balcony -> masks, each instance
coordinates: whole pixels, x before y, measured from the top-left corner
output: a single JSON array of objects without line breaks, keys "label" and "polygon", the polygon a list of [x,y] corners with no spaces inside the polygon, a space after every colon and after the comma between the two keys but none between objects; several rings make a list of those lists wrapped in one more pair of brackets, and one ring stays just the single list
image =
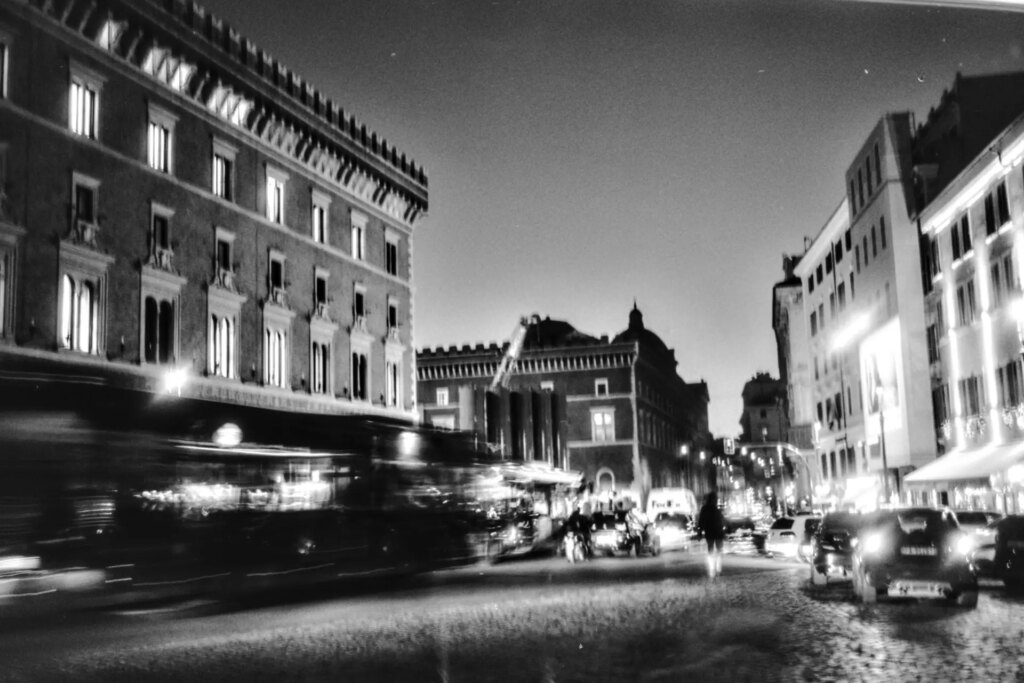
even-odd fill
[{"label": "balcony", "polygon": [[398,325],[388,327],[386,338],[386,341],[392,342],[396,342],[396,343],[401,341],[401,329]]},{"label": "balcony", "polygon": [[97,239],[100,228],[98,224],[94,222],[78,219],[73,222],[72,229],[68,237],[73,243],[89,247],[94,249],[97,248]]},{"label": "balcony", "polygon": [[365,315],[358,314],[354,316],[352,330],[361,332],[366,333],[368,332],[367,320]]},{"label": "balcony", "polygon": [[173,272],[173,252],[170,248],[157,246],[150,255],[147,264],[148,266],[169,272]]},{"label": "balcony", "polygon": [[282,287],[270,287],[270,295],[268,299],[270,302],[283,308],[287,308],[287,291]]},{"label": "balcony", "polygon": [[237,291],[235,283],[235,274],[233,270],[222,268],[218,268],[213,283],[216,286],[233,292]]},{"label": "balcony", "polygon": [[314,317],[329,321],[330,318],[328,306],[328,302],[324,301],[317,301],[315,305],[313,313]]}]

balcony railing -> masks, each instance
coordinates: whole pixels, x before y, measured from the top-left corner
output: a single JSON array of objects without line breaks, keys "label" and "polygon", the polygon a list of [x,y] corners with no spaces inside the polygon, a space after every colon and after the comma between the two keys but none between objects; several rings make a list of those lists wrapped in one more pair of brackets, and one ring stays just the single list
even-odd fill
[{"label": "balcony railing", "polygon": [[356,314],[354,318],[353,323],[353,330],[355,330],[363,332],[367,332],[367,320],[365,315],[360,315]]},{"label": "balcony railing", "polygon": [[97,223],[80,219],[74,221],[72,230],[69,236],[72,242],[93,248],[97,248],[97,239],[100,228]]},{"label": "balcony railing", "polygon": [[281,287],[271,287],[269,300],[276,305],[283,307],[287,307],[287,301],[286,290]]}]

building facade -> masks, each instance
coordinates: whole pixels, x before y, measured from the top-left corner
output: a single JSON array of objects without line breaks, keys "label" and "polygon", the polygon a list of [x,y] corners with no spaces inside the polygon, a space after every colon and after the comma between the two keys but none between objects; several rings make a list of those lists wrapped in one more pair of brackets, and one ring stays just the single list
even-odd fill
[{"label": "building facade", "polygon": [[181,0],[32,2],[1,0],[0,19],[0,354],[52,363],[59,373],[108,373],[112,380],[154,392],[163,390],[169,377],[180,396],[323,415],[365,413],[411,420],[415,418],[411,253],[414,229],[427,210],[427,180],[423,169],[299,76],[195,3]]},{"label": "building facade", "polygon": [[546,318],[530,324],[508,391],[488,391],[506,349],[502,345],[420,350],[417,363],[422,421],[426,424],[474,432],[509,458],[543,461],[581,474],[597,493],[626,494],[643,503],[650,488],[689,485],[703,492],[709,485],[701,455],[710,460],[706,382],[686,383],[678,376],[674,354],[643,322],[642,312],[633,307],[627,329],[610,340],[582,334],[566,322]]},{"label": "building facade", "polygon": [[795,270],[803,282],[814,378],[811,399],[815,407],[815,444],[829,499],[837,504],[872,506],[882,500],[913,497],[904,487],[904,476],[934,461],[938,450],[932,398],[935,350],[935,313],[925,314],[925,279],[922,269],[922,241],[917,218],[922,206],[927,206],[1024,106],[1024,74],[958,77],[923,123],[916,126],[910,113],[887,114],[876,124],[848,168],[845,178],[845,199],[809,247]]},{"label": "building facade", "polygon": [[935,437],[943,456],[908,476],[907,483],[916,500],[962,508],[997,509],[1018,514],[1024,509],[1024,377],[1022,373],[1024,326],[1020,277],[1024,245],[1024,118],[1018,118],[1005,130],[930,202],[918,217],[926,244],[926,310],[929,371],[935,414]]}]

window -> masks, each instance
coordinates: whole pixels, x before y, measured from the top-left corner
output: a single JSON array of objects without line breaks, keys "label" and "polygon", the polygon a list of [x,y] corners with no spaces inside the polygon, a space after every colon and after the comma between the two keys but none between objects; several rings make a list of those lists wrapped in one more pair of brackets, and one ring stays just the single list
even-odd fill
[{"label": "window", "polygon": [[98,339],[100,286],[98,281],[87,277],[64,273],[61,286],[61,318],[60,341],[63,348],[91,354],[99,354]]},{"label": "window", "polygon": [[842,239],[841,241],[836,242],[834,246],[835,262],[837,265],[842,262],[843,256],[843,248]]},{"label": "window", "polygon": [[216,196],[229,201],[234,201],[234,169],[237,152],[236,148],[216,138],[213,141],[212,170],[212,191]]},{"label": "window", "polygon": [[872,258],[877,257],[877,253],[876,226],[872,225],[870,234],[871,238]]},{"label": "window", "polygon": [[836,316],[836,294],[832,291],[829,295],[829,315],[830,319],[834,319]]},{"label": "window", "polygon": [[1000,405],[1005,408],[1011,408],[1021,404],[1024,399],[1024,386],[1022,382],[1021,364],[1019,360],[1015,360],[998,369],[997,378],[999,385],[999,391]]},{"label": "window", "polygon": [[927,346],[929,363],[937,363],[939,360],[938,344],[940,336],[938,328],[936,324],[931,324],[927,326]]},{"label": "window", "polygon": [[11,42],[11,38],[0,31],[0,98],[8,98],[9,61],[9,47]]},{"label": "window", "polygon": [[449,405],[449,389],[446,387],[442,388],[436,388],[436,404],[440,406],[445,406]]},{"label": "window", "polygon": [[819,358],[815,355],[814,362],[814,376],[815,380],[820,379],[820,375]]},{"label": "window", "polygon": [[932,237],[929,241],[930,273],[931,277],[933,278],[941,273],[941,266],[938,240],[936,237]]},{"label": "window", "polygon": [[935,422],[935,426],[937,427],[950,418],[949,384],[944,384],[932,390],[932,397]]},{"label": "window", "polygon": [[351,376],[352,390],[352,398],[355,400],[368,400],[369,396],[368,379],[369,374],[368,351],[361,349],[353,351],[352,356]]},{"label": "window", "polygon": [[984,205],[985,209],[986,235],[993,234],[1010,220],[1010,216],[1006,186],[1005,180],[999,184],[994,192],[990,193],[986,196]]},{"label": "window", "polygon": [[173,253],[171,234],[171,221],[174,214],[173,210],[152,202],[150,214],[150,225],[149,256],[148,265],[166,270],[171,270]]},{"label": "window", "polygon": [[867,185],[867,191],[869,198],[873,192],[873,186],[871,169],[870,164],[870,158],[865,158],[865,173]]},{"label": "window", "polygon": [[881,248],[886,250],[887,246],[887,233],[885,221],[884,217],[881,217],[879,226],[880,230],[880,234]]},{"label": "window", "polygon": [[365,301],[366,297],[366,289],[361,285],[356,285],[353,294],[353,312],[354,326],[358,329],[366,331],[366,320],[367,310]]},{"label": "window", "polygon": [[596,408],[591,410],[592,441],[599,442],[611,442],[615,440],[614,417],[614,410],[610,408]]},{"label": "window", "polygon": [[387,322],[388,338],[397,341],[399,337],[399,328],[398,302],[393,298],[389,296],[387,304]]},{"label": "window", "polygon": [[544,380],[540,382],[540,387],[541,391],[548,392],[554,392],[554,382],[551,380]]},{"label": "window", "polygon": [[270,386],[279,387],[285,387],[287,369],[288,338],[285,330],[268,326],[264,331],[264,383]]},{"label": "window", "polygon": [[937,325],[940,338],[945,334],[946,329],[946,325],[944,317],[944,308],[941,296],[937,301],[935,309],[936,319],[936,325]]},{"label": "window", "polygon": [[13,330],[13,285],[16,280],[14,276],[14,269],[17,262],[17,255],[18,235],[7,232],[0,226],[0,340],[9,337]]},{"label": "window", "polygon": [[808,290],[809,293],[813,293],[815,286],[814,280],[813,276],[809,276],[807,280],[807,284]]},{"label": "window", "polygon": [[176,118],[165,110],[150,103],[149,111],[147,144],[148,152],[147,160],[150,167],[162,173],[171,173],[172,167],[172,148],[173,134]]},{"label": "window", "polygon": [[833,267],[833,257],[832,253],[826,254],[825,269],[826,274],[832,273]]},{"label": "window", "polygon": [[235,378],[235,316],[221,315],[213,313],[210,320],[210,374],[226,378]]},{"label": "window", "polygon": [[976,318],[976,308],[974,286],[973,280],[969,280],[957,288],[958,325],[969,325],[974,322]]},{"label": "window", "polygon": [[280,252],[273,249],[269,251],[268,260],[268,283],[269,301],[282,306],[286,304],[285,294],[286,284],[284,273],[285,261],[285,256]]},{"label": "window", "polygon": [[385,262],[386,272],[391,275],[398,276],[398,237],[390,234],[386,236],[385,245]]},{"label": "window", "polygon": [[823,265],[819,264],[816,269],[816,280],[819,285],[823,279],[823,273],[822,266]]},{"label": "window", "polygon": [[974,416],[981,414],[981,405],[980,401],[981,391],[981,384],[980,377],[973,376],[959,381],[959,389],[962,407],[964,416]]},{"label": "window", "polygon": [[[236,291],[234,286],[232,258],[234,234],[220,227],[215,230],[217,269],[213,285],[207,289],[208,299],[208,317],[207,321],[208,355],[207,371],[210,375],[227,379],[238,379],[238,362],[237,355],[240,313],[246,297]],[[251,368],[252,380],[256,380],[256,367],[254,363]]]},{"label": "window", "polygon": [[811,311],[810,318],[810,323],[811,335],[814,336],[817,334],[817,315],[816,311]]},{"label": "window", "polygon": [[855,190],[855,184],[853,179],[851,178],[849,182],[849,194],[851,209],[855,214],[857,210],[857,204]]},{"label": "window", "polygon": [[864,196],[864,187],[862,169],[858,169],[857,174],[858,196],[858,201],[861,206],[863,206],[865,201]]},{"label": "window", "polygon": [[311,347],[310,389],[311,393],[325,395],[330,393],[331,363],[331,346],[329,342],[317,340],[312,342]]},{"label": "window", "polygon": [[837,288],[838,302],[838,308],[840,312],[844,311],[846,304],[845,287],[845,283],[839,283]]},{"label": "window", "polygon": [[288,178],[287,174],[268,165],[266,169],[266,218],[270,221],[277,224],[285,225],[285,189]]},{"label": "window", "polygon": [[825,322],[824,305],[823,303],[819,303],[817,314],[818,312],[819,329],[823,331],[826,326]]},{"label": "window", "polygon": [[859,244],[855,246],[855,264],[856,272],[859,273],[861,265],[860,248]]},{"label": "window", "polygon": [[863,252],[864,262],[865,268],[869,262],[868,253],[869,255],[868,248],[868,238],[865,233],[862,240]]},{"label": "window", "polygon": [[962,251],[961,253],[960,232],[955,221],[950,229],[950,238],[953,262],[961,258]]},{"label": "window", "polygon": [[990,272],[992,289],[992,300],[994,308],[1003,305],[1012,294],[1016,293],[1019,289],[1011,251],[1001,256],[992,264]]},{"label": "window", "polygon": [[388,407],[397,407],[399,403],[399,364],[390,360],[385,363],[385,377],[386,381],[385,394],[385,405]]},{"label": "window", "polygon": [[314,271],[313,296],[314,316],[325,319],[329,319],[329,300],[328,287],[329,271],[318,267]]},{"label": "window", "polygon": [[972,250],[972,242],[969,218],[966,212],[961,218],[960,222],[961,234],[961,247],[963,256],[967,256]]},{"label": "window", "polygon": [[69,128],[74,133],[92,139],[98,139],[99,96],[102,88],[103,80],[98,74],[75,62],[70,63]]},{"label": "window", "polygon": [[608,380],[605,378],[595,379],[595,396],[608,396]]},{"label": "window", "polygon": [[367,223],[367,216],[353,211],[351,215],[351,254],[353,258],[360,260],[365,260],[365,235]]},{"label": "window", "polygon": [[218,287],[234,291],[235,287],[234,279],[235,273],[235,266],[233,260],[233,244],[236,235],[218,226],[215,230],[215,268],[213,284]]},{"label": "window", "polygon": [[874,148],[874,159],[876,182],[880,187],[882,183],[880,168],[880,160],[879,147],[877,143],[875,143]]},{"label": "window", "polygon": [[175,330],[176,307],[174,301],[150,295],[145,297],[144,303],[143,332],[143,360],[147,363],[167,364],[174,361],[176,343]]},{"label": "window", "polygon": [[326,194],[313,188],[311,195],[311,225],[312,237],[314,241],[320,244],[327,244],[328,240],[328,221],[329,215],[330,197]]},{"label": "window", "polygon": [[850,300],[853,301],[855,297],[855,285],[854,287],[855,279],[855,274],[851,272],[849,276],[850,290]]},{"label": "window", "polygon": [[847,229],[845,233],[845,248],[848,253],[852,247],[852,239],[851,230]]}]

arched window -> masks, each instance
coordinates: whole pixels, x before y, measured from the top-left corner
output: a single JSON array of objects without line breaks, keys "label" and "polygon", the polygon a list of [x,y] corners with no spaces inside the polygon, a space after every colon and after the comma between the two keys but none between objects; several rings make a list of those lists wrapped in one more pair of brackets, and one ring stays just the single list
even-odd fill
[{"label": "arched window", "polygon": [[73,278],[69,275],[64,275],[62,282],[61,295],[60,342],[63,348],[73,348],[73,332],[75,288],[76,284]]},{"label": "arched window", "polygon": [[174,332],[175,323],[174,306],[172,302],[164,300],[160,302],[159,311],[158,351],[158,359],[160,363],[165,363],[173,362],[174,358],[173,342],[175,337]]},{"label": "arched window", "polygon": [[596,479],[596,492],[615,492],[615,477],[613,472],[606,468],[602,468],[597,472]]}]

